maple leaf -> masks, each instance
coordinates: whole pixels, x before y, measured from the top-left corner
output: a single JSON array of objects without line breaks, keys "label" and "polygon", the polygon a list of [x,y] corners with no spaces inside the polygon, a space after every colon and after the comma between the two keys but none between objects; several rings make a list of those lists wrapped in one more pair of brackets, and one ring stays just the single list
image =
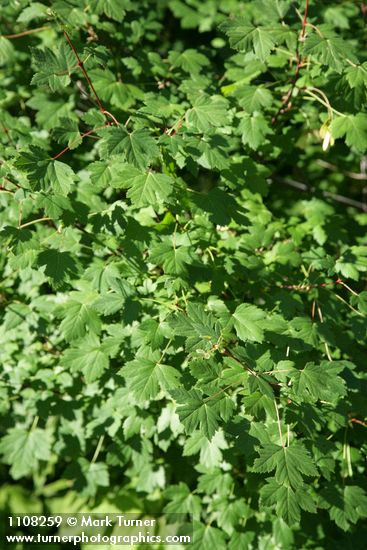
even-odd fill
[{"label": "maple leaf", "polygon": [[123,127],[119,126],[118,129],[114,127],[101,131],[102,137],[100,148],[102,158],[106,158],[112,155],[120,155],[130,163],[142,169],[146,168],[159,154],[159,150],[154,139],[146,129],[141,129],[135,130],[130,133]]}]

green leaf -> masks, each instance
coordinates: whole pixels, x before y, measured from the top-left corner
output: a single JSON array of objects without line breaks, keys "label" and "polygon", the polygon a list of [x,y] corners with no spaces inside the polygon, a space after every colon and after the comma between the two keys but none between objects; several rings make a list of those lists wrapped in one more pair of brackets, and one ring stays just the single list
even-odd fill
[{"label": "green leaf", "polygon": [[23,428],[19,428],[15,427],[8,430],[7,434],[3,437],[0,443],[0,454],[2,454],[4,462],[12,467],[10,470],[13,479],[17,479],[37,473],[40,461],[49,461],[51,450],[51,441],[50,434],[42,429],[38,428],[28,431]]},{"label": "green leaf", "polygon": [[359,113],[354,115],[339,116],[333,120],[330,126],[330,130],[333,137],[337,139],[345,136],[345,139],[348,146],[353,147],[358,151],[364,152],[367,148],[367,115],[363,113]]},{"label": "green leaf", "polygon": [[58,143],[66,143],[70,150],[71,150],[77,147],[82,143],[82,139],[79,130],[78,126],[77,121],[71,118],[61,117],[59,121],[60,125],[56,127],[52,130],[52,134]]},{"label": "green leaf", "polygon": [[367,87],[367,62],[360,65],[354,65],[350,66],[345,69],[345,77],[349,85],[353,89],[363,89]]},{"label": "green leaf", "polygon": [[99,487],[109,487],[109,474],[107,465],[102,462],[91,462],[86,459],[81,457],[77,462],[68,467],[65,473],[65,477],[74,481],[74,488],[84,497],[95,497]]},{"label": "green leaf", "polygon": [[192,550],[209,550],[225,548],[226,546],[226,539],[224,534],[221,530],[210,525],[206,525],[198,522],[194,522],[194,529],[193,534],[194,542],[192,545]]},{"label": "green leaf", "polygon": [[70,299],[65,308],[66,315],[60,325],[60,329],[67,341],[71,341],[85,336],[88,327],[94,334],[99,334],[101,329],[101,322],[95,310],[90,305],[81,303]]},{"label": "green leaf", "polygon": [[27,177],[31,185],[32,189],[36,190],[41,188],[48,189],[47,183],[50,181],[46,179],[47,170],[50,159],[46,152],[38,146],[30,145],[29,147],[29,151],[22,152],[16,162],[16,167],[21,171],[27,173]]},{"label": "green leaf", "polygon": [[[135,103],[137,99],[143,99],[144,96],[138,88],[132,84],[128,84],[116,78],[116,75],[111,71],[105,67],[102,69],[96,68],[90,71],[89,74],[98,95],[102,100],[108,102],[119,109],[125,110],[129,109]],[[95,49],[92,54],[96,54]],[[105,63],[105,59],[103,59],[103,63]],[[122,125],[121,128],[125,128]]]},{"label": "green leaf", "polygon": [[127,384],[139,402],[156,399],[161,390],[169,390],[177,386],[180,374],[176,369],[168,365],[142,357],[136,359],[127,363],[119,372],[125,379]]},{"label": "green leaf", "polygon": [[151,171],[144,173],[130,166],[126,166],[120,173],[120,177],[113,186],[115,187],[122,186],[128,188],[127,196],[130,198],[135,207],[139,208],[150,205],[156,207],[165,203],[173,190],[174,181],[172,177],[168,175]]},{"label": "green leaf", "polygon": [[56,54],[48,48],[39,49],[33,48],[32,51],[33,62],[37,71],[33,77],[31,83],[37,86],[48,86],[52,92],[58,91],[69,84],[70,84],[70,75],[75,65],[75,60],[73,53],[67,45],[62,43],[58,52]]},{"label": "green leaf", "polygon": [[222,24],[222,28],[229,38],[230,47],[242,52],[248,52],[253,51],[258,59],[265,62],[276,45],[276,40],[270,29],[263,26],[250,26],[246,20],[238,18],[232,21],[227,21]]},{"label": "green leaf", "polygon": [[210,441],[198,430],[195,430],[187,439],[184,449],[183,456],[191,456],[199,453],[200,464],[209,469],[217,467],[223,462],[223,455],[222,450],[228,449],[228,445],[221,430],[218,430]]},{"label": "green leaf", "polygon": [[266,136],[272,132],[265,118],[260,112],[255,112],[251,115],[246,113],[241,119],[239,126],[242,136],[242,141],[244,145],[249,145],[250,148],[255,150],[257,149],[266,142]]},{"label": "green leaf", "polygon": [[270,91],[266,88],[261,86],[246,86],[240,88],[236,93],[239,103],[247,112],[252,113],[260,110],[265,107],[269,107],[272,103],[272,95]]},{"label": "green leaf", "polygon": [[9,40],[3,36],[0,36],[0,67],[6,65],[12,61],[14,57],[14,48],[10,40]]},{"label": "green leaf", "polygon": [[338,365],[332,365],[334,363],[324,362],[319,365],[312,363],[307,363],[303,369],[299,371],[292,371],[293,389],[297,396],[304,400],[313,400],[322,399],[328,401],[336,399],[336,400],[345,395],[345,382],[338,374],[342,368]]},{"label": "green leaf", "polygon": [[181,482],[177,485],[171,485],[165,492],[165,496],[170,502],[165,506],[164,511],[167,514],[193,514],[195,518],[199,516],[202,508],[200,499],[197,495],[193,495],[188,487],[185,483]]},{"label": "green leaf", "polygon": [[20,14],[17,18],[17,22],[28,23],[34,19],[43,19],[47,17],[47,6],[44,5],[38,2],[32,2],[32,5],[22,10]]},{"label": "green leaf", "polygon": [[123,159],[141,169],[145,169],[159,154],[159,149],[154,139],[146,129],[141,129],[135,130],[130,133],[123,127],[114,127],[101,131],[102,139],[100,149],[102,158],[107,158],[111,155],[121,155]]},{"label": "green leaf", "polygon": [[280,485],[274,480],[268,480],[268,482],[261,490],[261,502],[265,505],[273,506],[275,505],[277,516],[282,518],[290,525],[300,522],[300,514],[301,508],[312,513],[316,513],[316,507],[312,498],[302,485],[295,489],[289,486]]},{"label": "green leaf", "polygon": [[239,338],[244,341],[248,340],[258,342],[262,342],[264,337],[263,325],[262,321],[265,319],[266,315],[264,311],[255,306],[246,304],[242,304],[237,307],[233,315],[236,332]]},{"label": "green leaf", "polygon": [[218,343],[221,333],[220,325],[212,314],[205,311],[204,307],[200,304],[189,303],[187,307],[187,314],[179,313],[171,320],[171,325],[176,335],[187,337],[186,349],[198,349],[209,350]]},{"label": "green leaf", "polygon": [[295,489],[303,483],[303,476],[317,476],[317,471],[308,452],[301,444],[297,443],[287,447],[280,447],[274,444],[267,444],[259,450],[259,457],[255,460],[253,468],[255,472],[260,473],[270,472],[276,469],[275,478],[276,482],[287,487],[291,487]]},{"label": "green leaf", "polygon": [[329,513],[331,518],[337,525],[337,526],[347,532],[350,528],[351,524],[356,524],[359,519],[367,517],[367,498],[366,493],[363,488],[355,485],[348,485],[344,487],[334,487],[330,486],[323,490],[321,494],[321,503],[325,506],[329,508]]},{"label": "green leaf", "polygon": [[50,182],[51,186],[56,194],[68,195],[70,191],[75,179],[75,175],[71,167],[64,163],[56,160],[49,163],[46,174],[46,179]]},{"label": "green leaf", "polygon": [[330,67],[339,73],[341,73],[346,63],[346,58],[355,60],[355,58],[349,47],[341,37],[336,34],[333,30],[328,27],[323,25],[319,25],[317,30],[307,37],[304,47],[304,51],[305,55],[309,55],[314,57],[323,64]]},{"label": "green leaf", "polygon": [[218,127],[226,125],[228,121],[228,105],[226,99],[219,97],[210,97],[206,95],[201,95],[195,102],[192,108],[186,112],[186,120],[189,128],[193,129],[195,131],[204,133],[211,130],[214,127]]},{"label": "green leaf", "polygon": [[68,252],[61,252],[55,249],[48,249],[39,253],[36,260],[36,265],[39,267],[44,267],[44,273],[49,278],[50,282],[54,288],[60,288],[70,281],[73,277],[77,275],[78,267],[72,255]]},{"label": "green leaf", "polygon": [[207,439],[211,440],[218,428],[218,418],[219,416],[217,402],[216,400],[212,401],[203,399],[202,394],[195,389],[188,391],[181,389],[169,392],[180,404],[177,409],[178,414],[188,434],[191,433],[199,426]]},{"label": "green leaf", "polygon": [[100,378],[109,366],[109,360],[107,355],[103,349],[99,340],[95,334],[91,333],[83,339],[78,341],[78,347],[67,349],[64,353],[62,360],[62,364],[69,368],[74,372],[83,372],[87,383],[91,383]]},{"label": "green leaf", "polygon": [[132,8],[132,4],[131,0],[91,0],[90,6],[94,13],[104,13],[107,17],[119,22],[122,22],[125,16],[127,10],[129,10]]},{"label": "green leaf", "polygon": [[177,243],[175,238],[170,238],[152,247],[149,258],[151,263],[158,265],[162,265],[165,273],[176,275],[185,275],[187,271],[187,267],[186,266],[192,263],[193,256],[190,247]]},{"label": "green leaf", "polygon": [[200,53],[196,50],[190,48],[182,52],[172,51],[169,53],[168,60],[171,65],[171,69],[175,69],[177,67],[190,74],[199,74],[205,66],[209,65],[209,61],[206,56]]}]

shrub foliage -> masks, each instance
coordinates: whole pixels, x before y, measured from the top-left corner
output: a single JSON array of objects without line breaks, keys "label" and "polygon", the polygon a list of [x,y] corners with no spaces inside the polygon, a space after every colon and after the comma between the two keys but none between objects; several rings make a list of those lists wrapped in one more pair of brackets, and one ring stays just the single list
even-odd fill
[{"label": "shrub foliage", "polygon": [[194,514],[195,549],[364,548],[366,537],[366,380],[367,242],[367,156],[365,4],[353,1],[229,0],[56,0],[39,2],[2,0],[0,49],[1,307],[1,475],[5,483],[0,500],[7,511],[132,510]]}]

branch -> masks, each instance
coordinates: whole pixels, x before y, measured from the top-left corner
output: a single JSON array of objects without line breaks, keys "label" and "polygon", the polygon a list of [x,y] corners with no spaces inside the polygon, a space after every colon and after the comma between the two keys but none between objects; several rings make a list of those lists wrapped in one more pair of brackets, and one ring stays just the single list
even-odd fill
[{"label": "branch", "polygon": [[52,219],[53,218],[46,217],[42,217],[44,218],[40,218],[33,220],[32,220],[23,224],[19,225],[19,229],[21,229],[37,223],[49,221],[51,221],[54,223]]},{"label": "branch", "polygon": [[24,36],[36,33],[42,32],[49,29],[51,27],[47,26],[43,26],[43,27],[27,30],[19,33],[6,35],[1,35],[2,38],[13,39],[19,38]]},{"label": "branch", "polygon": [[[337,202],[348,205],[361,210],[365,212],[367,211],[367,205],[362,202],[346,197],[342,195],[326,191],[322,191],[322,195],[326,198],[329,198]],[[300,190],[304,192],[311,192],[315,190],[306,184],[289,178],[285,178],[273,177],[273,180],[295,188]]]},{"label": "branch", "polygon": [[307,19],[309,6],[309,0],[306,0],[305,10],[303,19],[302,23],[302,27],[300,36],[300,40],[303,41],[305,36],[305,32],[307,23]]},{"label": "branch", "polygon": [[10,190],[9,190],[4,187],[5,186],[0,185],[0,193],[5,193],[12,194],[15,192]]},{"label": "branch", "polygon": [[63,32],[65,37],[69,44],[76,58],[78,65],[82,71],[84,76],[87,81],[90,88],[95,98],[97,103],[100,110],[105,116],[110,118],[113,120],[114,124],[118,125],[119,124],[115,117],[109,112],[104,108],[100,99],[86,70],[83,62],[80,58],[67,32],[64,30]]},{"label": "branch", "polygon": [[307,24],[307,20],[309,5],[309,0],[306,0],[305,8],[299,40],[297,44],[296,53],[296,62],[297,62],[295,74],[291,80],[291,85],[287,93],[283,98],[282,103],[279,109],[273,118],[271,123],[275,124],[277,121],[280,115],[287,111],[289,108],[289,103],[296,85],[301,69],[304,63],[301,57],[299,50],[299,42],[303,42],[305,38],[305,33]]},{"label": "branch", "polygon": [[344,282],[340,279],[335,280],[337,281],[332,281],[327,283],[311,284],[290,285],[280,285],[281,288],[289,289],[294,290],[307,290],[307,291],[313,288],[322,287],[326,287],[332,285],[339,284],[344,285]]},{"label": "branch", "polygon": [[335,172],[340,173],[352,179],[358,180],[361,181],[366,181],[367,179],[367,174],[366,174],[362,172],[360,173],[349,171],[344,170],[337,166],[322,159],[317,159],[316,162],[319,166],[329,169],[331,171]]},{"label": "branch", "polygon": [[361,425],[365,427],[367,427],[367,423],[364,422],[356,418],[352,418],[349,420],[351,423],[355,423]]},{"label": "branch", "polygon": [[[92,129],[85,133],[80,136],[81,140],[88,136],[92,135],[96,131],[110,127],[112,123],[108,122],[106,125],[96,128]],[[51,157],[51,160],[55,160],[62,156],[65,153],[70,150],[71,150],[72,145],[78,141],[79,140],[74,140],[70,145],[66,147],[61,151],[57,154],[55,156]]]}]

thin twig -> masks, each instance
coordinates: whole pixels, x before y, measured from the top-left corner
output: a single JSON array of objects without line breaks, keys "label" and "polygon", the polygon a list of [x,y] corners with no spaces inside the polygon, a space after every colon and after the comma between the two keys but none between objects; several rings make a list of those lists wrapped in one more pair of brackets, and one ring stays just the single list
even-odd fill
[{"label": "thin twig", "polygon": [[52,218],[47,217],[43,217],[38,219],[32,220],[23,224],[19,225],[19,229],[21,229],[37,223],[47,221],[53,221]]},{"label": "thin twig", "polygon": [[83,62],[80,58],[67,32],[64,29],[64,35],[70,46],[77,60],[78,65],[82,71],[94,96],[96,100],[100,110],[103,114],[104,108],[96,91],[84,66]]},{"label": "thin twig", "polygon": [[[331,120],[333,112],[338,116],[345,118],[346,116],[348,116],[332,107],[325,94],[320,90],[316,88],[312,87],[308,87],[304,89],[304,93],[310,95],[305,96],[305,100],[313,101],[315,100],[324,105],[328,110],[329,117]],[[321,97],[318,96],[321,95]],[[312,93],[315,92],[317,93]]]},{"label": "thin twig", "polygon": [[104,108],[100,99],[86,70],[83,62],[80,58],[67,32],[64,29],[64,35],[70,46],[76,58],[78,65],[82,71],[84,76],[87,81],[90,88],[95,98],[99,108],[102,113],[106,116],[112,119],[117,126],[119,124],[116,118],[109,112]]},{"label": "thin twig", "polygon": [[103,114],[104,114],[110,117],[117,126],[119,125],[118,121],[116,119],[113,114],[112,115],[109,111],[105,110],[104,109]]},{"label": "thin twig", "polygon": [[[324,342],[326,354],[328,358],[329,361],[332,362],[332,359],[329,348],[328,344],[326,341]],[[317,309],[321,324],[322,323],[324,323],[324,321],[321,309],[317,303]]]},{"label": "thin twig", "polygon": [[217,392],[203,399],[203,403],[206,403],[214,399],[220,395],[224,392],[231,388],[236,384],[238,384],[243,381],[240,379],[238,380],[236,380],[230,384],[229,384],[222,388]]},{"label": "thin twig", "polygon": [[356,418],[351,418],[349,421],[353,423],[355,423],[361,425],[365,427],[367,427],[367,423],[360,420]]},{"label": "thin twig", "polygon": [[91,464],[93,464],[97,461],[98,457],[103,445],[104,439],[104,435],[102,434],[99,439],[96,449],[91,461]]},{"label": "thin twig", "polygon": [[[321,193],[324,197],[329,198],[337,202],[348,205],[361,210],[365,212],[367,211],[367,205],[362,202],[346,197],[342,195],[326,191],[322,191]],[[310,187],[306,184],[302,182],[297,181],[291,178],[281,178],[273,175],[273,180],[295,188],[300,190],[304,192],[313,192],[315,188]],[[270,178],[269,183],[273,183]]]},{"label": "thin twig", "polygon": [[[107,124],[97,128],[89,130],[89,131],[81,135],[80,138],[83,139],[89,136],[95,132],[99,130],[104,129],[110,127],[112,123],[107,123]],[[61,151],[57,154],[55,156],[51,157],[51,160],[55,160],[62,156],[65,153],[71,149],[74,143],[75,145],[79,139],[78,137],[77,139],[73,141],[70,145],[66,147]]]},{"label": "thin twig", "polygon": [[[335,280],[337,281],[326,282],[328,283],[311,284],[291,285],[280,285],[281,289],[282,288],[294,290],[310,290],[311,288],[324,287],[337,284],[344,284],[342,280],[340,279]],[[313,305],[313,309],[314,311],[314,307]]]},{"label": "thin twig", "polygon": [[1,35],[1,38],[12,39],[20,38],[21,37],[32,34],[42,32],[51,28],[48,26],[43,26],[43,27],[27,30],[19,33],[6,35]]},{"label": "thin twig", "polygon": [[351,305],[342,297],[336,293],[334,293],[335,297],[341,301],[343,303],[356,314],[362,317],[365,317],[365,315],[361,312],[356,309]]},{"label": "thin twig", "polygon": [[324,159],[317,159],[316,162],[319,166],[329,169],[331,171],[339,173],[344,175],[352,179],[362,181],[366,181],[367,179],[367,174],[363,173],[359,173],[350,171],[343,170],[343,169],[333,164],[323,160]]},{"label": "thin twig", "polygon": [[3,193],[14,194],[14,191],[8,190],[4,187],[0,185],[0,192]]},{"label": "thin twig", "polygon": [[306,2],[303,20],[302,22],[302,26],[300,38],[300,41],[304,41],[306,27],[307,25],[307,20],[309,5],[309,0],[306,0]]},{"label": "thin twig", "polygon": [[13,181],[6,176],[3,176],[3,179],[7,181],[19,189],[25,189],[19,185],[19,184]]},{"label": "thin twig", "polygon": [[275,115],[272,120],[272,122],[274,125],[277,121],[280,115],[287,111],[289,108],[289,103],[293,94],[301,69],[304,65],[304,61],[301,57],[299,49],[299,42],[303,42],[305,38],[305,33],[307,24],[307,20],[309,5],[309,0],[306,0],[304,15],[303,17],[301,30],[299,38],[296,49],[296,70],[294,75],[291,80],[291,84],[289,89],[283,99],[280,107]]},{"label": "thin twig", "polygon": [[341,283],[349,292],[353,294],[353,295],[358,297],[359,296],[357,292],[356,292],[345,283],[342,280]]}]

